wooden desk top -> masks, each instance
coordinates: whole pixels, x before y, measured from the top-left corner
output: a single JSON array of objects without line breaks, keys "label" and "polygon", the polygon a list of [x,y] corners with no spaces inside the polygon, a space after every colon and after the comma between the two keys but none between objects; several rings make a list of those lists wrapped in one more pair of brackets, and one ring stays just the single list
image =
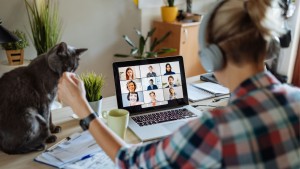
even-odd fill
[{"label": "wooden desk top", "polygon": [[[43,152],[35,152],[27,154],[17,155],[8,155],[0,151],[0,168],[11,169],[25,169],[30,168],[30,169],[53,168],[53,167],[33,161],[33,159],[37,156]],[[69,107],[63,107],[65,108],[57,109],[52,111],[53,118],[53,122],[57,125],[61,126],[62,128],[62,132],[55,135],[58,137],[58,141],[76,132],[81,132],[82,130],[79,125],[79,120],[72,117],[73,112],[71,108]],[[108,97],[103,99],[102,106],[103,106],[102,110],[108,110],[113,108],[117,108],[117,103],[116,98],[117,97],[113,96],[112,97]],[[129,128],[126,133],[125,140],[128,143],[133,144],[140,143],[140,141]],[[49,147],[56,143],[51,143],[53,144],[48,144],[47,147]]]},{"label": "wooden desk top", "polygon": [[[17,155],[8,155],[0,151],[0,168],[9,169],[44,169],[53,168],[53,167],[33,161],[36,156],[43,152],[35,152],[27,154]],[[73,112],[70,107],[62,107],[64,108],[53,110],[52,112],[53,118],[53,122],[57,125],[62,126],[62,132],[55,135],[58,137],[58,141],[76,132],[81,132],[82,130],[79,125],[79,120],[72,117]],[[117,102],[115,96],[110,96],[112,97],[107,97],[103,99],[102,106],[102,110],[109,110],[113,108],[117,108]],[[128,129],[125,137],[125,141],[130,144],[136,144],[141,142],[130,129]],[[202,101],[200,102],[190,104],[192,105],[194,104],[224,106],[227,102],[225,101],[216,103],[212,103],[212,99],[208,100]],[[187,79],[187,83],[195,83],[200,82],[199,74],[198,76],[191,77]],[[55,143],[46,145],[49,147]]]}]

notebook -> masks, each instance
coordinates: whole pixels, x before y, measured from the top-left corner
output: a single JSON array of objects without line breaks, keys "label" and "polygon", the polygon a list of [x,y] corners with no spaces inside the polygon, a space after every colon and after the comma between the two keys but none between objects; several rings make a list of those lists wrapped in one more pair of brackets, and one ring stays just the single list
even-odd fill
[{"label": "notebook", "polygon": [[202,82],[204,83],[200,83],[192,84],[188,85],[188,90],[189,100],[193,102],[195,102],[199,101],[216,97],[229,94],[229,89],[225,87],[215,83],[209,82]]},{"label": "notebook", "polygon": [[201,111],[189,105],[183,60],[182,56],[174,56],[172,57],[164,57],[151,59],[117,62],[113,63],[114,76],[118,108],[126,109],[130,112],[129,127],[142,141],[145,141],[160,138],[169,135],[188,121],[199,117],[202,113]]}]

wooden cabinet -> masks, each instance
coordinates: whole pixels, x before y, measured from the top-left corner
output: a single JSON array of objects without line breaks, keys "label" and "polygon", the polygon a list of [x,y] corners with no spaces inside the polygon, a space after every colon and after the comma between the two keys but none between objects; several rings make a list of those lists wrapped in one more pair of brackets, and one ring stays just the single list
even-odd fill
[{"label": "wooden cabinet", "polygon": [[174,48],[178,50],[172,53],[168,53],[163,55],[160,55],[161,57],[166,56],[170,56],[179,55],[183,56],[186,77],[194,76],[200,74],[205,73],[205,71],[200,63],[200,59],[198,55],[199,47],[198,40],[199,22],[187,23],[177,23],[179,22],[172,23],[168,23],[160,21],[154,21],[153,25],[156,29],[153,35],[151,40],[153,41],[155,37],[160,39],[166,32],[171,31],[170,36],[156,47],[157,49],[162,48]]}]

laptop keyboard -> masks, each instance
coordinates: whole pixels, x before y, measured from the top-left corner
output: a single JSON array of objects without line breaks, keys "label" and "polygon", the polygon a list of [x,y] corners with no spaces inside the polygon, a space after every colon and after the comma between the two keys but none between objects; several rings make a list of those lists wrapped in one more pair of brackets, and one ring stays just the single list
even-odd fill
[{"label": "laptop keyboard", "polygon": [[181,108],[183,109],[170,110],[149,114],[147,114],[139,116],[131,117],[139,126],[144,126],[151,125],[164,122],[172,121],[180,119],[184,119],[198,116],[185,108]]}]

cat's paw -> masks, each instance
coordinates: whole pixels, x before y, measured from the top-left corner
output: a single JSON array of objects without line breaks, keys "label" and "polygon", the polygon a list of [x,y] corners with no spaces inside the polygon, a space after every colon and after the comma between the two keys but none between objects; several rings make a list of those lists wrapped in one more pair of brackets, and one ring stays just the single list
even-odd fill
[{"label": "cat's paw", "polygon": [[58,126],[52,125],[50,129],[51,133],[60,133],[62,129],[61,126]]},{"label": "cat's paw", "polygon": [[46,146],[45,144],[42,144],[36,147],[35,148],[36,151],[41,151],[45,150]]},{"label": "cat's paw", "polygon": [[56,141],[57,139],[58,138],[54,135],[50,135],[46,140],[46,143],[52,143]]}]

